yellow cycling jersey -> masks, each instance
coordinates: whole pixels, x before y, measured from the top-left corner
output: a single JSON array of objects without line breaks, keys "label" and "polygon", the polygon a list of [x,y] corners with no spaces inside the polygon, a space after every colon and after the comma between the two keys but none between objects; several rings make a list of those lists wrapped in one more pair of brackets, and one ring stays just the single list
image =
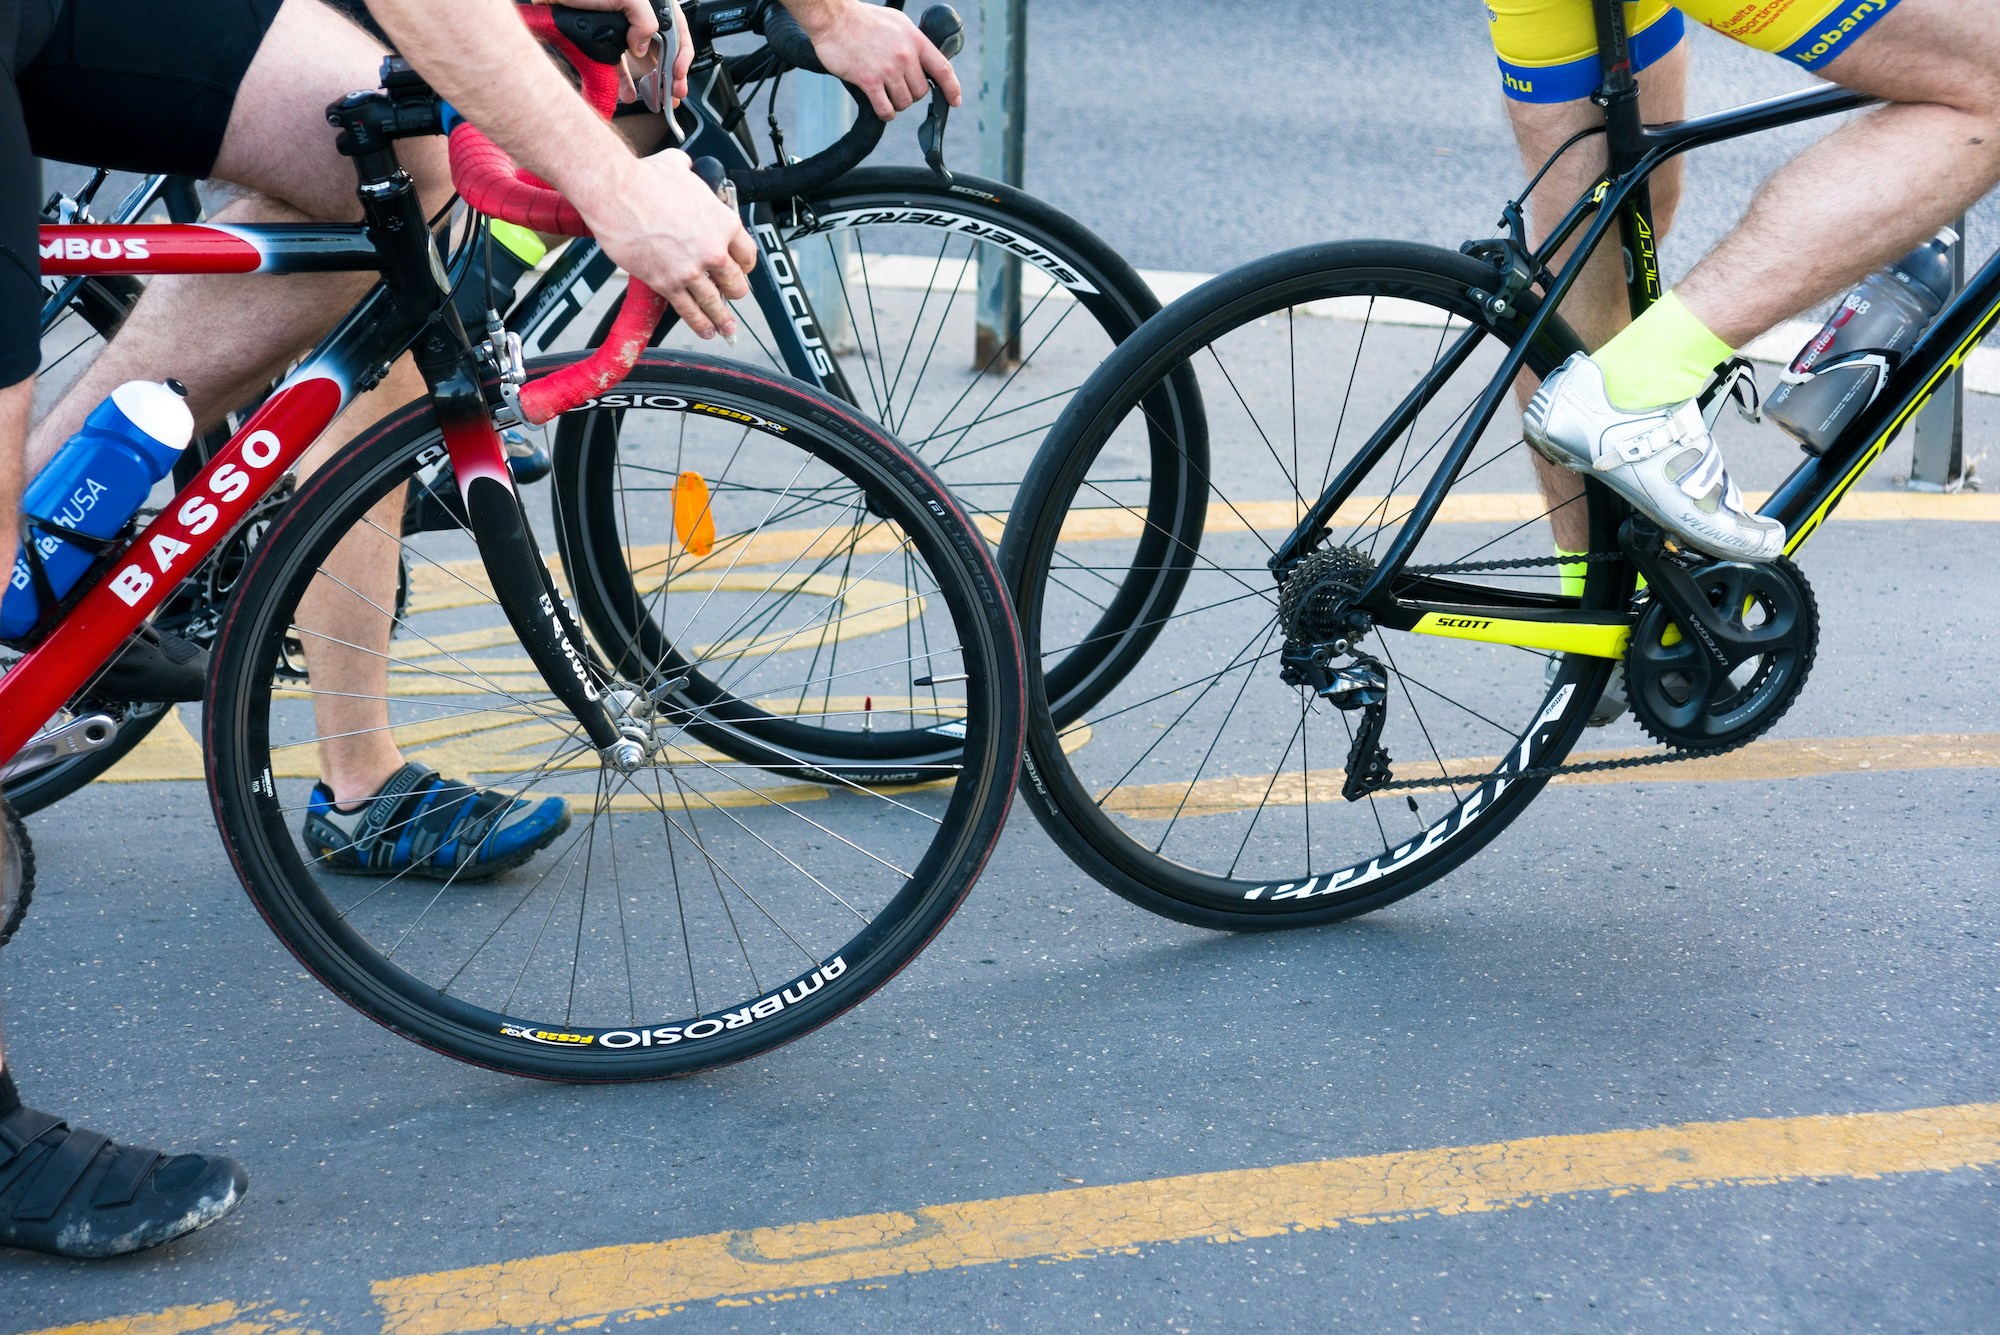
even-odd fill
[{"label": "yellow cycling jersey", "polygon": [[[1674,49],[1684,37],[1687,18],[1730,37],[1816,70],[1842,55],[1864,31],[1895,6],[1898,0],[1684,0],[1672,6],[1665,0],[1627,0],[1626,9],[1633,70],[1642,70]],[[1489,24],[1507,96],[1523,102],[1552,103],[1582,99],[1597,91],[1600,81],[1592,0],[1486,0]]]}]

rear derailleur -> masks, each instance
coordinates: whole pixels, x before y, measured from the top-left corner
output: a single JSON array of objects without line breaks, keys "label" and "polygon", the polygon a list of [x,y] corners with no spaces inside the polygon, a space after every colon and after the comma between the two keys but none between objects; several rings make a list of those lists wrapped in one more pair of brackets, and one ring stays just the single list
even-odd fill
[{"label": "rear derailleur", "polygon": [[1280,621],[1287,640],[1280,660],[1280,677],[1287,685],[1309,688],[1342,712],[1359,714],[1347,758],[1342,796],[1352,803],[1392,783],[1391,758],[1380,743],[1386,715],[1388,673],[1382,662],[1356,648],[1371,627],[1366,615],[1346,605],[1372,572],[1374,563],[1358,552],[1338,548],[1318,551],[1294,568],[1285,579],[1280,597]]}]

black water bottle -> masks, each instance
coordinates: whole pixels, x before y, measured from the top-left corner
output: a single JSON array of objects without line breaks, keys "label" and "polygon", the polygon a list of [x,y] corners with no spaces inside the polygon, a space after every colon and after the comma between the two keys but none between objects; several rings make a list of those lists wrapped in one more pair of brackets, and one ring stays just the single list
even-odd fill
[{"label": "black water bottle", "polygon": [[1959,235],[1948,227],[1902,259],[1870,275],[1843,297],[1834,315],[1781,376],[1781,385],[1767,400],[1763,409],[1811,453],[1819,456],[1880,393],[1891,368],[1929,326],[1953,294],[1954,279],[1951,249]]}]

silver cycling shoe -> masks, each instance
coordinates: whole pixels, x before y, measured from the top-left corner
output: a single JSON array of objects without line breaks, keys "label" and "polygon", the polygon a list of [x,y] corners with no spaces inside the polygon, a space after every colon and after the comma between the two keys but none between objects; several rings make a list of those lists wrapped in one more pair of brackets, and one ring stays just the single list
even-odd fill
[{"label": "silver cycling shoe", "polygon": [[[1618,720],[1628,711],[1629,705],[1625,683],[1625,669],[1623,661],[1615,664],[1603,691],[1586,721],[1589,728],[1603,728]],[[1551,656],[1545,670],[1545,682],[1548,687],[1553,688],[1563,665],[1563,656]]]},{"label": "silver cycling shoe", "polygon": [[1537,451],[1564,468],[1594,475],[1684,544],[1719,558],[1768,563],[1782,554],[1786,538],[1782,524],[1749,511],[1731,480],[1697,401],[1633,413],[1608,403],[1601,370],[1588,357],[1577,353],[1547,379],[1524,414],[1524,433]]}]

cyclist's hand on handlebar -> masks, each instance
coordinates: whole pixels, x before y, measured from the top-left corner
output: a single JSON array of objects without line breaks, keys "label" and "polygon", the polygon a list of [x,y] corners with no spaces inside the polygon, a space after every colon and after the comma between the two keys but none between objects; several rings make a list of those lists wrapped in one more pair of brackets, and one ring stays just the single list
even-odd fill
[{"label": "cyclist's hand on handlebar", "polygon": [[678,2],[667,5],[672,24],[668,37],[673,60],[663,75],[670,94],[664,107],[656,106],[657,93],[654,82],[661,77],[652,54],[629,58],[620,68],[620,102],[631,102],[644,97],[650,109],[670,110],[684,102],[688,91],[688,76],[693,56],[690,32],[685,14]]},{"label": "cyclist's hand on handlebar", "polygon": [[[659,18],[651,0],[559,0],[565,7],[582,10],[622,13],[628,21],[628,48],[633,56],[643,56],[659,29]],[[526,0],[534,4],[549,4],[553,0]]]},{"label": "cyclist's hand on handlebar", "polygon": [[747,272],[756,264],[757,250],[736,213],[720,201],[714,191],[693,173],[688,155],[674,148],[632,162],[629,177],[611,217],[587,217],[601,246],[621,267],[666,299],[689,329],[702,338],[735,334],[738,324],[726,301],[748,296]]},{"label": "cyclist's hand on handlebar", "polygon": [[933,81],[953,107],[962,104],[962,91],[950,62],[901,11],[851,0],[785,0],[811,39],[816,53],[827,71],[867,93],[877,116],[886,121],[923,98]]}]

